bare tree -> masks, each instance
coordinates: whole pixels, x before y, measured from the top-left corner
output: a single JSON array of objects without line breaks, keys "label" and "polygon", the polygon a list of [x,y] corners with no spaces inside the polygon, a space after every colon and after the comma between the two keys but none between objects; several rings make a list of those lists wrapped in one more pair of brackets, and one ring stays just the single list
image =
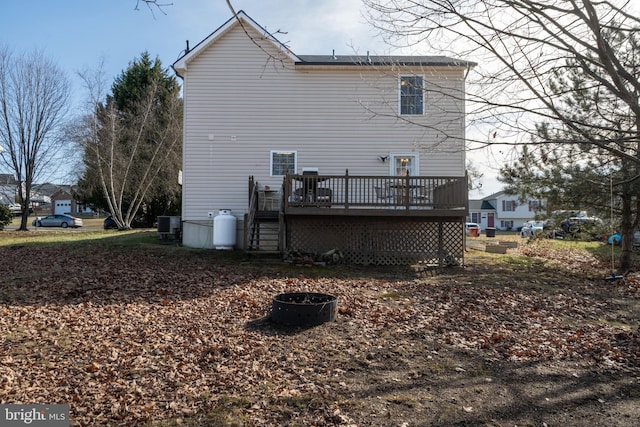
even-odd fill
[{"label": "bare tree", "polygon": [[[89,93],[91,110],[71,128],[73,138],[84,150],[84,175],[80,183],[80,190],[85,192],[85,196],[96,189],[120,229],[128,229],[144,204],[149,203],[150,193],[170,195],[177,191],[170,188],[178,186],[178,172],[181,156],[182,102],[178,95],[179,89],[174,78],[166,78],[158,61],[152,64],[144,54],[141,60],[133,63],[121,78],[120,85],[131,84],[128,74],[139,70],[149,77],[144,84],[139,84],[132,90],[139,92],[134,96],[130,90],[124,90],[127,95],[118,102],[118,96],[106,96],[106,101],[100,101],[105,97],[104,84],[100,72],[94,74],[86,73],[80,74]],[[119,85],[115,83],[112,89],[118,89]],[[136,79],[138,83],[146,79]]]},{"label": "bare tree", "polygon": [[167,3],[161,2],[157,0],[136,0],[135,10],[139,10],[140,3],[144,3],[148,8],[151,12],[154,17],[155,17],[154,9],[162,13],[166,15],[164,8],[173,5],[173,3]]},{"label": "bare tree", "polygon": [[[637,4],[627,0],[489,0],[485,1],[443,0],[365,0],[370,22],[382,31],[391,43],[405,42],[428,50],[471,59],[479,63],[468,81],[469,123],[482,131],[468,133],[477,145],[502,144],[517,146],[523,143],[530,143],[531,151],[549,144],[592,146],[586,153],[596,150],[611,158],[640,165],[640,85],[637,61],[628,60],[638,48],[632,36],[640,32],[640,17]],[[572,93],[585,89],[596,93],[598,97],[609,100],[608,105],[618,105],[609,120],[602,120],[606,115],[599,111],[597,101],[591,114],[576,114],[576,105],[570,102]],[[631,250],[633,230],[628,226],[624,231],[622,265],[628,263]],[[560,91],[555,83],[560,78],[578,74],[582,80],[570,82]],[[540,125],[549,130],[546,134],[555,136],[552,141],[540,137]],[[640,178],[634,176],[627,178],[627,183]],[[631,224],[630,218],[623,218],[623,224]],[[618,43],[621,38],[631,42]]]},{"label": "bare tree", "polygon": [[[622,33],[638,32],[640,18],[633,11],[629,1],[597,2],[590,0],[491,0],[487,1],[409,0],[364,0],[369,9],[369,21],[386,34],[388,42],[396,44],[402,40],[433,52],[440,52],[473,60],[479,63],[471,77],[468,95],[472,108],[469,112],[471,119],[491,127],[490,138],[486,138],[486,133],[477,139],[478,143],[496,142],[505,143],[527,141],[535,132],[534,122],[559,122],[583,136],[584,140],[599,146],[615,155],[624,157],[629,155],[609,142],[608,135],[612,129],[596,129],[587,122],[579,122],[563,102],[563,95],[549,90],[549,80],[571,67],[579,67],[592,78],[592,83],[621,100],[638,116],[640,107],[637,94],[640,90],[640,83],[632,68],[639,64],[627,64],[606,37],[606,29],[613,28]],[[637,140],[637,131],[631,130],[629,137]],[[518,139],[507,137],[519,135]]]},{"label": "bare tree", "polygon": [[0,153],[0,163],[14,174],[18,184],[17,198],[22,210],[20,230],[27,230],[27,224],[33,183],[56,159],[56,155],[63,146],[62,127],[68,108],[70,93],[68,79],[61,69],[39,52],[14,57],[8,48],[0,48],[0,145],[2,149]]}]

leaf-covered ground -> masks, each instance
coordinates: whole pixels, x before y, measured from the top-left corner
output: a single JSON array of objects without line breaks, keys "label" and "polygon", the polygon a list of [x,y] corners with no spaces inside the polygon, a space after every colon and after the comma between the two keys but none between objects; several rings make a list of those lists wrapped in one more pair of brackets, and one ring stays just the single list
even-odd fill
[{"label": "leaf-covered ground", "polygon": [[[624,281],[604,282],[609,267],[586,251],[557,248],[544,241],[513,249],[505,256],[468,251],[465,265],[438,273],[418,268],[303,267],[232,260],[210,251],[201,252],[166,246],[133,248],[107,244],[0,247],[0,402],[5,403],[69,403],[73,426],[218,425],[247,426],[516,426],[636,426],[640,417],[640,279],[631,273]],[[291,291],[310,291],[334,294],[339,297],[337,321],[312,328],[283,328],[268,320],[273,295]]]}]

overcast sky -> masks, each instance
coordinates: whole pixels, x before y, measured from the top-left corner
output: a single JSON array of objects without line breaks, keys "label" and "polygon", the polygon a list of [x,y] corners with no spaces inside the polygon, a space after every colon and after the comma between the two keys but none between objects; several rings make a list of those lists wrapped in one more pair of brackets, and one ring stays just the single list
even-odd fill
[{"label": "overcast sky", "polygon": [[[80,106],[84,97],[82,85],[76,75],[81,70],[95,70],[102,61],[109,84],[127,68],[128,64],[147,50],[153,58],[157,56],[165,67],[169,67],[184,51],[187,39],[192,47],[205,38],[232,16],[225,0],[160,0],[161,3],[172,3],[160,11],[141,3],[135,11],[137,0],[14,0],[4,1],[0,9],[0,44],[6,45],[17,53],[28,52],[38,49],[56,62],[67,72],[72,83],[74,106]],[[339,55],[364,54],[369,50],[371,54],[410,53],[391,49],[364,19],[360,0],[233,0],[232,4],[237,11],[243,10],[258,23],[274,34],[296,54],[331,54],[333,50]],[[483,193],[487,195],[499,189],[496,183],[486,179]],[[434,52],[414,52],[426,56]]]}]

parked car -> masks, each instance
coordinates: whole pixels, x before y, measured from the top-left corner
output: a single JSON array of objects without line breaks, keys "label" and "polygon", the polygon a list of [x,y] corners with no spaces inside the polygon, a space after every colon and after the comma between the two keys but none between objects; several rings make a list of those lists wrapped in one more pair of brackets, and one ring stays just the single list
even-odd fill
[{"label": "parked car", "polygon": [[14,216],[17,216],[21,215],[22,209],[20,205],[18,204],[10,204],[8,206],[11,212]]},{"label": "parked car", "polygon": [[[11,205],[7,205],[14,217],[15,216],[21,216],[22,212],[22,208],[21,205],[17,204],[9,204]],[[33,212],[33,208],[29,207],[28,209],[28,213],[30,216]]]},{"label": "parked car", "polygon": [[[146,222],[144,217],[140,216],[136,216],[131,223],[131,228],[148,228],[153,227],[153,228],[157,227],[157,222],[150,225]],[[103,222],[103,227],[105,230],[110,229],[117,229],[119,228],[116,223],[112,215],[108,215]]]},{"label": "parked car", "polygon": [[103,227],[105,230],[110,229],[118,229],[118,227],[115,221],[111,215],[107,217],[106,217],[103,223]]},{"label": "parked car", "polygon": [[480,226],[476,223],[467,222],[465,226],[465,229],[466,235],[470,236],[477,237],[480,235]]},{"label": "parked car", "polygon": [[521,229],[521,237],[527,237],[541,233],[545,228],[545,221],[539,221],[529,220],[531,221],[526,221],[523,225]]},{"label": "parked car", "polygon": [[38,217],[32,221],[32,225],[39,227],[60,227],[64,228],[71,227],[75,228],[83,226],[83,220],[66,214],[56,214],[52,215],[49,215],[45,217]]},{"label": "parked car", "polygon": [[585,217],[581,216],[579,217],[570,217],[560,222],[560,227],[564,232],[569,233],[577,233],[586,229],[592,229],[597,226],[601,226],[603,222],[600,218],[594,217]]}]

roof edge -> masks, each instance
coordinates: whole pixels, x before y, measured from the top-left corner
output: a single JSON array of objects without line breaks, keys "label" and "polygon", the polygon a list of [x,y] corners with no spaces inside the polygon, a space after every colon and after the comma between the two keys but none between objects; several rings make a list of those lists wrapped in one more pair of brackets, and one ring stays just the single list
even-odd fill
[{"label": "roof edge", "polygon": [[295,63],[301,59],[296,55],[285,45],[276,38],[268,31],[254,20],[242,10],[240,10],[219,27],[192,48],[187,51],[172,64],[173,69],[179,77],[184,77],[180,74],[186,71],[188,62],[197,56],[211,44],[215,42],[220,37],[236,25],[243,24],[247,24],[257,32],[262,34]]},{"label": "roof edge", "polygon": [[300,61],[296,62],[296,66],[386,66],[441,66],[467,68],[477,67],[477,63],[459,59],[442,56],[407,56],[389,55],[385,56],[357,55],[343,55],[339,56],[333,55],[298,55]]}]

